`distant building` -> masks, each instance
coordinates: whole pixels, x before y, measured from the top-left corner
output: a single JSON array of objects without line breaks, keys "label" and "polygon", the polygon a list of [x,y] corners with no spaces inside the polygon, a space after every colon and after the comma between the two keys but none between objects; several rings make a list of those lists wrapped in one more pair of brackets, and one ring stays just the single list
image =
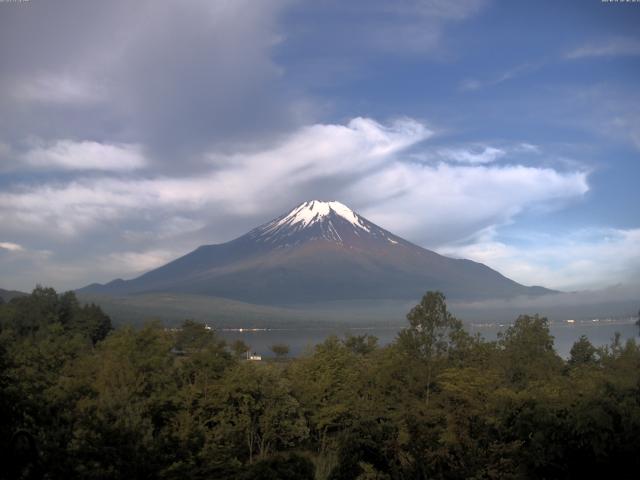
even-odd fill
[{"label": "distant building", "polygon": [[247,360],[252,361],[261,361],[262,359],[260,355],[258,355],[254,352],[253,354],[249,354],[249,352],[247,352]]}]

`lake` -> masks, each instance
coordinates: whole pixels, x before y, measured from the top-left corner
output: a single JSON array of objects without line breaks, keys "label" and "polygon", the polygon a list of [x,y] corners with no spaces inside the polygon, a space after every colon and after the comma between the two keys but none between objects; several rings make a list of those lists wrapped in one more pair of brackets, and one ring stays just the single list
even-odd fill
[{"label": "lake", "polygon": [[[251,347],[251,351],[266,357],[273,356],[269,346],[280,343],[287,344],[290,348],[290,356],[298,356],[312,350],[314,345],[321,343],[332,334],[342,337],[348,334],[355,335],[367,334],[376,336],[380,345],[386,345],[394,340],[398,331],[407,325],[403,325],[363,327],[322,327],[310,328],[246,329],[222,330],[218,331],[219,335],[226,340],[231,341],[238,339],[242,340]],[[550,330],[555,340],[555,348],[558,354],[568,359],[570,350],[574,342],[582,335],[586,335],[595,346],[602,346],[610,343],[615,333],[619,331],[623,342],[630,338],[637,338],[638,329],[633,318],[619,320],[606,319],[595,321],[578,321],[574,323],[556,322],[550,324]],[[470,324],[464,326],[471,334],[480,333],[486,340],[495,340],[498,332],[506,330],[509,324],[497,325]]]}]

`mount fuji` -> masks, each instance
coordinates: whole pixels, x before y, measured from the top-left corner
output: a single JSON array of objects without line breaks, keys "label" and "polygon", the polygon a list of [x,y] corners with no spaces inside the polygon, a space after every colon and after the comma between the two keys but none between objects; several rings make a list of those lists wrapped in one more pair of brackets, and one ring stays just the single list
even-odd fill
[{"label": "mount fuji", "polygon": [[92,284],[78,291],[84,293],[119,296],[148,293],[176,293],[202,295],[265,305],[288,305],[349,300],[416,300],[429,290],[439,290],[452,300],[474,300],[542,295],[553,291],[540,287],[527,287],[509,279],[485,265],[470,260],[449,258],[413,244],[376,225],[339,202],[326,202],[314,200],[303,203],[287,213],[227,243],[203,246],[167,264],[131,280],[115,280],[106,284]]}]

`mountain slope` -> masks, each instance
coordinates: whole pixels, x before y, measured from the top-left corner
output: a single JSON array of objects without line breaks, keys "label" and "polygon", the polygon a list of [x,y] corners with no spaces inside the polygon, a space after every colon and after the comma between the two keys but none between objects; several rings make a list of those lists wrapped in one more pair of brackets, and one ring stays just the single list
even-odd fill
[{"label": "mountain slope", "polygon": [[538,295],[551,292],[540,287],[524,287],[482,264],[466,260],[448,258],[417,246],[379,227],[338,202],[310,201],[232,241],[223,244],[202,246],[188,254],[132,280],[116,280],[105,285],[94,284],[84,288],[82,292],[116,295],[156,292],[168,292],[207,295],[269,305],[282,305],[341,300],[390,299],[417,299],[427,290],[439,289],[452,299],[508,298],[520,295]]},{"label": "mountain slope", "polygon": [[0,297],[3,301],[8,302],[13,298],[27,296],[28,294],[24,292],[13,290],[7,290],[0,288]]}]

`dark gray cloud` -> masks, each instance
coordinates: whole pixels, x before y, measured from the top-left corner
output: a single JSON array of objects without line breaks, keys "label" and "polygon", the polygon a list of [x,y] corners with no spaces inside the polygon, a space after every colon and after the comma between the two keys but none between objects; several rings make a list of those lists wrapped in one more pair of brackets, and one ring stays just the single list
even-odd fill
[{"label": "dark gray cloud", "polygon": [[46,140],[65,139],[139,143],[144,145],[154,162],[164,161],[164,166],[183,171],[196,166],[202,151],[215,145],[237,149],[240,142],[258,142],[300,120],[296,100],[280,83],[281,70],[270,58],[272,49],[280,40],[277,24],[278,15],[286,1],[268,0],[258,2],[238,1],[90,1],[34,2],[14,8],[4,8],[0,21],[0,55],[4,62],[0,76],[0,105],[4,113],[0,122],[4,142],[19,151],[33,137]]}]

